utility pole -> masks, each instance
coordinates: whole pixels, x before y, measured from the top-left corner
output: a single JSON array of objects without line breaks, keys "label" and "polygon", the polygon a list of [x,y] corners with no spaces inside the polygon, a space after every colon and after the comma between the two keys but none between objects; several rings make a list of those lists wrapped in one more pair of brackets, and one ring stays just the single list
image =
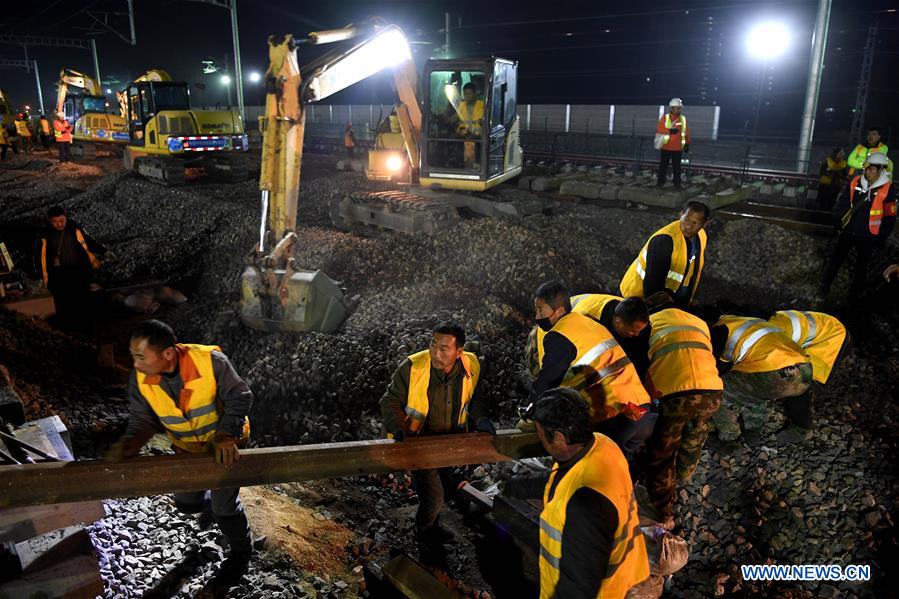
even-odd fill
[{"label": "utility pole", "polygon": [[450,30],[451,16],[449,12],[445,12],[445,42],[444,53],[446,58],[450,58],[450,45],[451,37]]},{"label": "utility pole", "polygon": [[856,98],[853,106],[849,145],[851,147],[857,143],[861,137],[864,124],[871,75],[878,27],[876,22],[869,26],[865,48],[859,78]]},{"label": "utility pole", "polygon": [[33,60],[32,63],[34,71],[35,77],[35,81],[37,89],[38,99],[41,114],[45,114],[44,111],[44,106],[42,93],[39,73],[37,60]]},{"label": "utility pole", "polygon": [[37,89],[39,107],[42,113],[44,112],[44,107],[39,75],[38,65],[36,60],[6,59],[0,59],[0,68],[23,68],[29,73],[33,70],[35,77],[35,81]]},{"label": "utility pole", "polygon": [[831,0],[819,0],[815,26],[813,36],[808,78],[802,122],[796,171],[802,173],[808,173],[809,160],[814,132],[814,125],[824,64],[824,58],[831,6]]},{"label": "utility pole", "polygon": [[90,45],[94,66],[96,79],[98,84],[102,86],[102,79],[101,81],[99,66],[95,39],[91,37],[90,41]]},{"label": "utility pole", "polygon": [[242,119],[245,118],[243,84],[239,42],[238,24],[237,15],[237,0],[188,0],[208,4],[229,10],[231,16],[232,36],[235,57],[234,82],[237,92],[238,108]]}]

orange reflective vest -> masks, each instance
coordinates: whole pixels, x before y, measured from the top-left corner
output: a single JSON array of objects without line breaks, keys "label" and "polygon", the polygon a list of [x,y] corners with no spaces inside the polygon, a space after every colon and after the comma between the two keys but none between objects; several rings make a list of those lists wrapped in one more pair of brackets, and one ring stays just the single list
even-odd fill
[{"label": "orange reflective vest", "polygon": [[54,135],[57,142],[64,143],[71,143],[72,139],[72,133],[71,135],[72,128],[69,122],[63,119],[62,120],[58,119],[55,119],[53,124],[54,128]]},{"label": "orange reflective vest", "polygon": [[560,579],[560,564],[567,546],[563,546],[563,533],[566,526],[579,526],[578,522],[567,523],[567,505],[577,490],[587,487],[594,490],[610,501],[616,510],[618,523],[612,542],[612,547],[597,599],[623,599],[630,588],[649,577],[648,555],[640,525],[634,490],[627,463],[621,451],[611,439],[599,433],[594,433],[594,444],[588,451],[563,477],[556,486],[551,499],[549,494],[558,471],[558,464],[553,469],[544,491],[544,505],[540,517],[539,542],[540,599],[564,599],[556,595],[555,591]]},{"label": "orange reflective vest", "polygon": [[650,363],[647,374],[647,386],[652,398],[661,398],[675,393],[723,390],[723,383],[718,374],[716,361],[712,351],[710,334],[707,324],[699,318],[677,308],[668,308],[650,315],[652,330],[649,353]]},{"label": "orange reflective vest", "polygon": [[[405,409],[407,421],[407,428],[413,433],[418,433],[426,423],[429,410],[429,403],[427,392],[430,378],[431,364],[430,352],[425,350],[407,357],[411,362],[407,404]],[[464,428],[468,419],[470,404],[479,380],[480,372],[480,364],[475,354],[468,352],[464,352],[460,360],[463,368],[462,393],[460,404],[460,410],[457,424],[460,428]]]},{"label": "orange reflective vest", "polygon": [[[183,382],[183,387],[177,400],[168,395],[160,385],[161,375],[148,376],[140,372],[136,374],[138,389],[158,417],[173,445],[188,452],[199,453],[207,451],[218,429],[220,416],[225,407],[217,400],[217,384],[214,376],[211,351],[221,351],[218,346],[190,344],[177,344],[178,360],[178,373]],[[249,438],[249,419],[245,418],[241,439]]]},{"label": "orange reflective vest", "polygon": [[[662,136],[662,150],[675,151],[682,151],[685,145],[690,142],[686,118],[683,114],[675,117],[669,112],[660,118],[657,128],[657,133]],[[679,132],[675,134],[670,134],[670,128],[679,128]]]},{"label": "orange reflective vest", "polygon": [[[873,192],[873,197],[869,214],[868,224],[869,232],[875,236],[879,234],[883,217],[897,216],[897,205],[895,200],[887,202],[886,200],[893,182],[889,181],[875,189],[868,188],[867,196],[860,201],[866,201]],[[849,192],[850,207],[846,214],[842,217],[842,223],[844,228],[849,225],[855,204],[855,195],[856,191],[865,194],[859,185],[861,176],[855,176],[850,183]]]}]

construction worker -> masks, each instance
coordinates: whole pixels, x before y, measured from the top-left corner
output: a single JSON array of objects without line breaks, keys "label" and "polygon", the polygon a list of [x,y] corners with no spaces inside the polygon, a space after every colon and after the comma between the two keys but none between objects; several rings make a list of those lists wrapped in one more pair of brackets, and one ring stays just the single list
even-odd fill
[{"label": "construction worker", "polygon": [[646,381],[651,397],[659,402],[659,414],[653,434],[645,443],[644,464],[648,495],[658,512],[659,520],[667,530],[674,527],[673,506],[675,501],[677,480],[689,481],[695,471],[710,428],[710,421],[721,403],[723,384],[717,370],[708,327],[701,319],[675,307],[669,295],[661,292],[647,299],[652,329],[649,354],[650,363]]},{"label": "construction worker", "polygon": [[838,220],[839,237],[825,268],[819,289],[819,299],[823,299],[829,294],[832,283],[851,248],[856,249],[856,259],[850,292],[851,302],[857,301],[864,290],[868,263],[875,247],[882,246],[893,230],[897,213],[896,194],[886,170],[888,157],[880,152],[874,152],[865,161],[863,174],[855,176],[839,195],[835,215]]},{"label": "construction worker", "polygon": [[[142,447],[160,428],[164,429],[176,453],[183,454],[211,453],[217,469],[228,469],[240,459],[240,451],[249,441],[249,413],[253,400],[253,393],[218,346],[178,343],[172,327],[158,320],[146,320],[131,333],[129,349],[134,365],[129,381],[129,416],[125,433],[109,450],[105,456],[108,461],[117,462],[137,455]],[[215,520],[228,542],[231,551],[218,572],[221,578],[234,581],[247,569],[252,553],[251,531],[239,495],[240,487],[228,487],[206,491],[174,493],[174,506],[182,512],[200,514]]]},{"label": "construction worker", "polygon": [[58,111],[53,124],[55,140],[59,150],[59,160],[61,163],[71,161],[70,152],[72,141],[72,125],[66,120],[63,111]]},{"label": "construction worker", "polygon": [[682,114],[683,104],[681,98],[673,98],[669,103],[669,111],[660,118],[657,127],[655,142],[656,146],[661,152],[657,186],[663,188],[667,178],[669,163],[672,167],[674,188],[681,189],[681,164],[682,154],[690,152],[690,135],[687,125],[686,117]]},{"label": "construction worker", "polygon": [[41,274],[43,281],[53,297],[58,324],[64,328],[89,329],[92,321],[92,311],[90,301],[91,284],[94,278],[94,271],[100,267],[99,257],[108,253],[105,247],[90,237],[79,224],[68,218],[67,212],[61,206],[53,206],[47,212],[48,226],[43,229],[38,238],[35,250],[35,270]]},{"label": "construction worker", "polygon": [[10,142],[9,135],[6,129],[6,127],[0,126],[0,161],[5,161],[7,158],[7,153],[10,146]]},{"label": "construction worker", "polygon": [[556,387],[568,387],[577,391],[589,407],[596,427],[601,428],[621,447],[626,456],[631,457],[651,434],[654,421],[649,398],[632,363],[608,329],[588,316],[572,311],[570,296],[566,286],[560,281],[548,281],[536,289],[534,301],[537,325],[544,334],[542,345],[543,351],[539,372],[530,389],[529,403],[534,404],[546,390]]},{"label": "construction worker", "polygon": [[32,145],[32,134],[28,126],[27,116],[23,113],[18,113],[14,122],[21,150],[26,154],[30,153]]},{"label": "construction worker", "polygon": [[812,364],[799,345],[778,327],[762,319],[730,315],[724,315],[710,328],[713,352],[718,362],[718,369],[724,382],[724,398],[720,408],[713,418],[720,440],[727,442],[736,441],[742,433],[747,440],[754,443],[760,439],[765,423],[770,420],[771,402],[806,396],[805,400],[791,408],[797,412],[802,405],[805,413],[800,415],[805,433],[810,434],[810,420],[807,393],[812,381]]},{"label": "construction worker", "polygon": [[704,203],[692,199],[685,203],[679,219],[660,229],[651,236],[625,274],[620,284],[621,296],[647,298],[663,290],[671,294],[676,306],[683,308],[689,307],[696,293],[704,264],[704,255],[707,244],[707,235],[704,228],[710,217],[710,210]]},{"label": "construction worker", "polygon": [[344,146],[347,152],[348,159],[354,159],[354,152],[356,144],[351,122],[347,122],[345,127],[344,134]]},{"label": "construction worker", "polygon": [[[483,404],[478,397],[478,386],[481,370],[480,362],[475,354],[464,350],[466,339],[465,331],[457,322],[443,322],[434,329],[428,349],[408,356],[395,371],[388,387],[380,402],[384,431],[396,441],[403,441],[409,436],[458,433],[474,430],[495,434],[495,429],[485,413]],[[439,516],[445,500],[455,492],[451,468],[411,471],[413,485],[418,495],[419,504],[415,519],[417,538],[425,560],[442,560],[442,542],[452,538],[452,533],[440,527]]]},{"label": "construction worker", "polygon": [[[463,85],[463,97],[457,110],[457,118],[456,133],[458,137],[469,139],[480,139],[484,122],[484,101],[478,98],[477,86],[472,81]],[[472,168],[477,161],[480,144],[473,141],[465,141],[464,146],[464,153],[463,160],[465,168]]]},{"label": "construction worker", "polygon": [[817,199],[820,208],[824,210],[832,210],[834,202],[845,181],[848,169],[844,150],[837,146],[825,159],[821,165],[819,176],[818,194]]},{"label": "construction worker", "polygon": [[[866,136],[866,143],[857,145],[848,157],[847,162],[849,169],[848,175],[851,177],[863,169],[868,158],[874,153],[881,153],[887,156],[889,152],[888,146],[881,141],[881,132],[879,127],[872,127],[868,129]],[[892,166],[888,171],[892,174]]]},{"label": "construction worker", "polygon": [[[651,330],[646,306],[641,298],[622,298],[618,296],[606,294],[579,294],[571,297],[572,312],[583,314],[599,322],[612,334],[634,366],[641,380],[645,375],[648,364],[648,341]],[[529,369],[534,378],[538,375],[543,355],[543,338],[546,334],[536,325],[532,330],[528,342],[528,350],[527,357]]]},{"label": "construction worker", "polygon": [[543,499],[539,537],[540,544],[539,571],[541,599],[593,599],[598,598],[623,599],[630,588],[649,577],[648,555],[640,527],[633,485],[626,460],[614,442],[602,434],[592,432],[590,415],[586,405],[574,390],[566,388],[555,388],[544,392],[526,416],[534,421],[539,439],[554,461],[549,478],[512,478],[502,492],[525,499]]},{"label": "construction worker", "polygon": [[51,128],[48,119],[41,113],[38,124],[38,129],[42,145],[45,150],[49,151],[49,148],[51,136]]}]

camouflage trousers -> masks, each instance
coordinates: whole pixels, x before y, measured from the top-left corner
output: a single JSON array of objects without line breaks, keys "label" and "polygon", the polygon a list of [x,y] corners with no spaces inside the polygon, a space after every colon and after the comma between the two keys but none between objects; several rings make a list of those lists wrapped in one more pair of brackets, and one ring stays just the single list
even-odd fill
[{"label": "camouflage trousers", "polygon": [[742,420],[742,431],[762,431],[766,422],[770,420],[773,401],[800,396],[808,390],[812,380],[812,366],[807,362],[775,371],[759,373],[729,372],[722,377],[724,384],[724,398],[720,408],[713,418],[714,425],[721,441],[733,441],[740,437]]},{"label": "camouflage trousers", "polygon": [[650,498],[663,520],[671,515],[676,493],[676,484],[678,479],[685,481],[691,479],[701,457],[702,450],[710,429],[710,420],[719,407],[722,395],[718,390],[692,394],[663,397],[660,401],[659,415],[654,432],[645,445],[644,468],[646,479],[646,487]]}]

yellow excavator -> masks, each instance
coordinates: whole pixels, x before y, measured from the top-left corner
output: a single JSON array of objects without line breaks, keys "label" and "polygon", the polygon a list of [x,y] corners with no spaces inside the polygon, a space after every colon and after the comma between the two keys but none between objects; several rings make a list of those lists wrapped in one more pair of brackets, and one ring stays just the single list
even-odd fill
[{"label": "yellow excavator", "polygon": [[[300,270],[292,255],[296,240],[297,212],[305,122],[305,104],[318,101],[391,67],[399,100],[370,157],[367,173],[371,177],[449,189],[484,190],[521,173],[521,158],[515,102],[516,63],[496,58],[480,61],[429,61],[425,71],[428,84],[421,104],[416,89],[416,71],[408,41],[399,27],[372,20],[361,25],[312,33],[305,38],[269,37],[269,66],[265,77],[266,97],[260,182],[261,198],[261,223],[258,243],[250,255],[242,279],[241,313],[243,322],[252,328],[275,331],[335,331],[351,310],[338,283],[319,271]],[[358,205],[367,203],[384,215],[397,214],[399,202],[417,214],[421,205],[455,211],[455,207],[400,191],[354,195]],[[459,135],[461,118],[457,110],[467,84],[473,82],[476,96],[463,99],[481,101],[479,129],[475,135],[471,113],[466,111],[468,135]],[[305,68],[306,76],[302,78],[296,51],[299,44],[338,43],[337,48]],[[423,129],[421,106],[429,108],[424,121],[431,129]],[[479,84],[485,99],[477,98]]]},{"label": "yellow excavator", "polygon": [[85,74],[69,68],[63,68],[59,74],[56,113],[63,112],[66,118],[73,126],[73,138],[72,153],[76,156],[88,158],[94,157],[98,149],[120,153],[129,140],[124,116],[109,113],[107,109],[107,101],[97,80]]},{"label": "yellow excavator", "polygon": [[187,82],[173,82],[165,71],[154,69],[130,83],[117,97],[126,117],[129,140],[124,152],[124,166],[149,179],[169,185],[183,185],[186,168],[201,168],[208,175],[218,175],[230,182],[245,181],[249,175],[246,156],[248,141],[241,115],[237,111],[192,109],[190,105],[189,88]]}]

